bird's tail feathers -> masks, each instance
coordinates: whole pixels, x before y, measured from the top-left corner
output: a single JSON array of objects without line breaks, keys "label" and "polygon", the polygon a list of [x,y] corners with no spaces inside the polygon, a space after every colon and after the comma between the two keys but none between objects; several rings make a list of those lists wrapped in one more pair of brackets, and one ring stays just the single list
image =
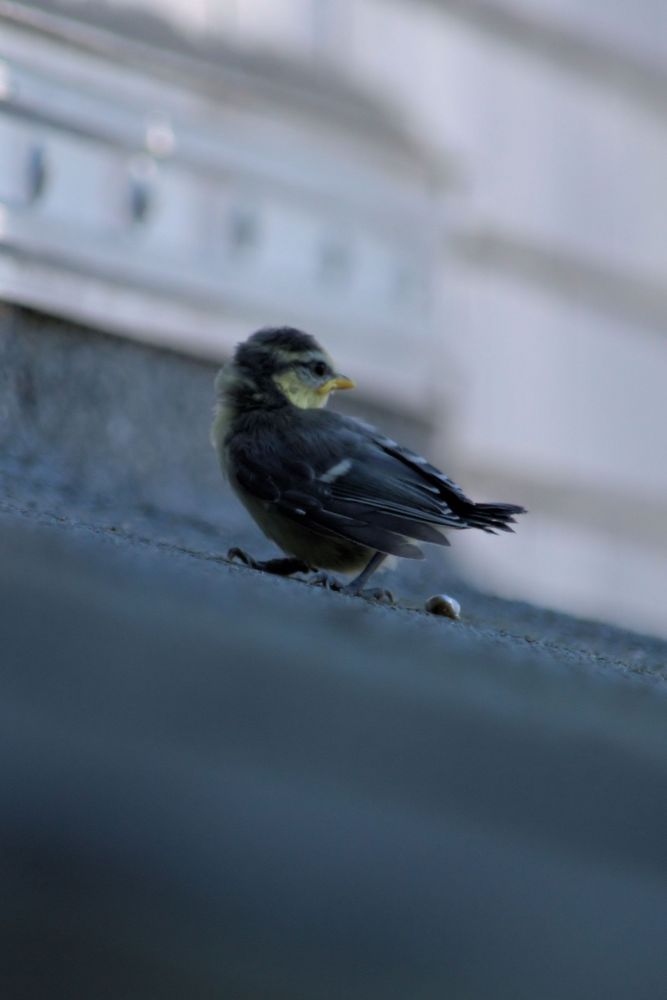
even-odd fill
[{"label": "bird's tail feathers", "polygon": [[515,515],[527,513],[525,508],[518,505],[506,503],[471,503],[462,514],[463,519],[468,527],[478,528],[489,533],[495,533],[499,531],[512,532],[513,529],[510,525],[515,523]]}]

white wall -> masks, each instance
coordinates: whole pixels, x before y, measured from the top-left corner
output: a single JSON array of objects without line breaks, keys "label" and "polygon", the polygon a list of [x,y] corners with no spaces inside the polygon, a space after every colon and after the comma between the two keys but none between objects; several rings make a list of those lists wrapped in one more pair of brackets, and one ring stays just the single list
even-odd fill
[{"label": "white wall", "polygon": [[[525,501],[533,508],[516,538],[495,541],[467,536],[456,544],[474,578],[483,585],[576,611],[667,632],[663,602],[667,584],[667,297],[663,309],[643,310],[642,293],[660,302],[667,266],[667,119],[597,64],[587,73],[584,55],[575,69],[517,38],[501,40],[471,18],[460,18],[443,5],[368,0],[349,6],[351,28],[345,57],[350,73],[400,109],[404,118],[455,166],[457,189],[443,204],[444,253],[441,275],[442,360],[449,422],[442,439],[457,476],[489,494]],[[545,1],[511,5],[534,20],[544,14],[547,33],[555,24],[592,44],[614,45],[615,58],[649,59],[665,46],[665,10],[647,2],[581,5]],[[568,281],[550,284],[549,259],[570,261]],[[496,255],[480,262],[474,251],[491,234]],[[539,282],[530,276],[531,252],[542,260]],[[518,245],[527,258],[517,269],[514,248]],[[469,252],[457,253],[461,236]]]},{"label": "white wall", "polygon": [[[430,231],[416,259],[411,235],[403,264],[424,277],[415,294],[427,300],[432,271],[436,269],[436,316],[424,309],[424,324],[434,319],[440,342],[423,337],[415,302],[389,304],[387,278],[399,268],[400,229],[365,224],[356,234],[354,213],[321,200],[316,221],[295,203],[273,207],[266,220],[268,256],[301,234],[307,243],[309,220],[329,226],[356,246],[348,293],[351,311],[362,323],[337,324],[340,351],[361,350],[357,330],[365,330],[369,385],[374,375],[371,355],[382,358],[381,384],[399,393],[408,371],[420,370],[409,391],[411,405],[439,400],[443,427],[438,447],[453,475],[488,498],[526,501],[532,510],[515,538],[492,540],[465,535],[455,548],[476,580],[492,589],[667,633],[663,596],[667,591],[667,175],[667,87],[663,89],[667,43],[667,6],[660,0],[491,0],[468,5],[435,0],[166,0],[158,6],[185,30],[216,32],[242,47],[269,50],[341,77],[371,93],[429,149],[446,179],[433,227],[440,232],[440,255],[434,254]],[[288,143],[275,146],[304,168],[295,195],[315,178],[325,198],[329,150],[334,176],[357,154],[332,147],[328,128],[311,123],[299,138],[312,153],[295,157]],[[395,192],[401,189],[395,172],[375,160],[364,176],[361,150],[355,167],[358,199],[372,198],[386,173]],[[281,261],[287,283],[306,281],[312,247]],[[392,321],[370,322],[377,302]],[[312,302],[322,304],[327,291],[315,283]],[[487,11],[494,11],[503,30],[495,31]]]}]

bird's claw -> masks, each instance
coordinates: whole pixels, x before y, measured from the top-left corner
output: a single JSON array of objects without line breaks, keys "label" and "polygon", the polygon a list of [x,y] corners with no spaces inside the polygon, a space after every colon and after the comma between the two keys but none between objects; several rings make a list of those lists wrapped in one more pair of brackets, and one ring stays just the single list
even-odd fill
[{"label": "bird's claw", "polygon": [[[352,583],[347,585],[325,571],[319,571],[307,581],[312,585],[317,586],[333,592],[343,593],[349,596],[358,596],[374,602],[392,605],[396,603],[392,593],[388,590],[381,588],[360,589]],[[310,572],[310,567],[296,559],[284,559],[261,562],[255,559],[242,549],[238,547],[228,549],[227,558],[229,562],[238,562],[250,568],[280,575],[290,575],[295,572]]]},{"label": "bird's claw", "polygon": [[336,578],[325,572],[318,572],[309,582],[315,586],[319,586],[331,591],[345,594],[349,596],[357,596],[378,603],[393,605],[396,603],[393,594],[389,590],[382,588],[359,589],[350,584],[346,585],[342,583]]},{"label": "bird's claw", "polygon": [[350,593],[354,593],[368,600],[378,603],[390,605],[395,605],[396,601],[391,591],[383,588],[371,588],[358,591],[350,591]]},{"label": "bird's claw", "polygon": [[247,566],[254,569],[258,569],[259,567],[257,561],[242,549],[238,547],[233,547],[228,550],[227,556],[227,560],[231,562],[238,561]]},{"label": "bird's claw", "polygon": [[262,572],[283,577],[291,576],[296,573],[306,573],[311,571],[310,566],[303,561],[294,557],[285,557],[259,561],[248,555],[244,550],[235,547],[229,550],[227,558],[232,562],[236,560],[249,567]]}]

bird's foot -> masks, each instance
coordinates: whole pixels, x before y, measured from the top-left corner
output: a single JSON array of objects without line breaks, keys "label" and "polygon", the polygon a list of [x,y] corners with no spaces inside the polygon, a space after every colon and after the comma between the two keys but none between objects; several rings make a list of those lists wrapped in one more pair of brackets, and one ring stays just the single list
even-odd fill
[{"label": "bird's foot", "polygon": [[370,601],[392,605],[396,603],[392,593],[384,588],[375,588],[361,589],[353,582],[349,584],[344,584],[336,578],[325,572],[321,571],[316,574],[309,582],[314,585],[322,587],[328,590],[345,594],[349,596],[358,596]]},{"label": "bird's foot", "polygon": [[227,552],[227,559],[231,562],[238,561],[250,568],[281,576],[289,576],[295,573],[301,573],[310,572],[311,567],[303,561],[290,557],[272,559],[264,561],[257,561],[242,549],[234,546]]},{"label": "bird's foot", "polygon": [[391,605],[395,605],[396,601],[391,591],[384,588],[368,588],[359,590],[350,586],[350,588],[343,588],[342,592],[355,596],[359,596],[367,600],[377,603]]},{"label": "bird's foot", "polygon": [[227,553],[227,560],[231,562],[237,561],[253,569],[259,569],[260,565],[257,561],[241,548],[237,547],[231,547]]},{"label": "bird's foot", "polygon": [[345,589],[345,585],[336,578],[329,574],[323,571],[318,571],[308,582],[313,585],[336,592],[343,592]]}]

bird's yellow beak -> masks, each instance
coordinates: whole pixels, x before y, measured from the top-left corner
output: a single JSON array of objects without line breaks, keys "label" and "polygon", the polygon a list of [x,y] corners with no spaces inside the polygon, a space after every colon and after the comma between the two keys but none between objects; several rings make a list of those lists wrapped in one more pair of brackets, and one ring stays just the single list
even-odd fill
[{"label": "bird's yellow beak", "polygon": [[356,383],[351,379],[345,376],[340,375],[336,375],[317,389],[318,394],[325,395],[334,390],[352,389],[356,387]]}]

